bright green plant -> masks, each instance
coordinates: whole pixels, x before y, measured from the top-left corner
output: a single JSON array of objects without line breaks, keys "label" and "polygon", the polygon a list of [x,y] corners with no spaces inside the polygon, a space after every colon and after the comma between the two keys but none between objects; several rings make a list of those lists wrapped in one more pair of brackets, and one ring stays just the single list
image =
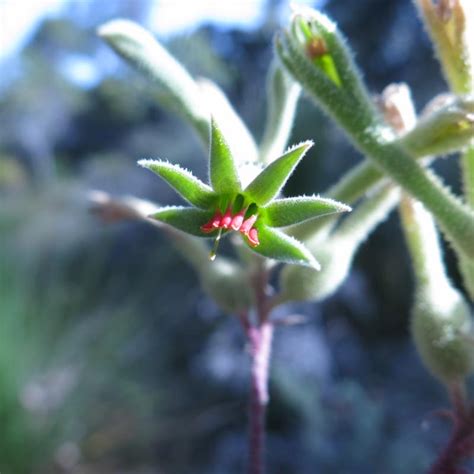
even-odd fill
[{"label": "bright green plant", "polygon": [[[281,303],[293,300],[321,300],[337,290],[349,273],[355,253],[371,232],[398,205],[415,274],[416,292],[412,321],[413,340],[428,369],[446,386],[454,402],[455,432],[447,447],[430,470],[431,474],[460,473],[459,462],[474,453],[474,409],[468,401],[463,382],[473,369],[473,357],[470,306],[461,292],[455,289],[445,273],[435,221],[457,253],[467,290],[473,299],[474,231],[473,193],[474,101],[472,95],[472,58],[466,33],[473,30],[474,18],[467,15],[467,2],[418,0],[453,92],[442,101],[436,98],[418,121],[407,85],[388,86],[375,104],[362,80],[350,50],[334,22],[312,9],[296,9],[288,28],[276,35],[276,59],[268,75],[267,118],[262,141],[259,146],[218,87],[207,81],[195,81],[152,36],[137,25],[121,19],[101,26],[98,34],[122,57],[153,80],[164,94],[167,104],[190,124],[209,151],[209,186],[174,164],[154,159],[138,162],[167,182],[189,203],[190,207],[164,207],[133,199],[112,200],[105,195],[95,203],[104,213],[113,212],[115,218],[143,218],[169,234],[180,253],[198,272],[203,288],[225,310],[238,316],[249,342],[252,362],[250,399],[249,474],[264,473],[264,429],[272,335],[275,324],[270,312]],[[285,152],[301,88],[347,133],[351,142],[368,158],[345,174],[324,196],[280,197],[282,187],[312,142],[305,142]],[[428,167],[437,156],[463,150],[464,200],[454,195]],[[228,233],[234,250],[216,258],[217,242]],[[269,289],[270,277],[278,272],[278,288]],[[216,238],[212,250],[206,244],[205,237]],[[355,210],[345,217],[340,214],[352,205]],[[232,231],[241,233],[244,239],[235,239]]]}]

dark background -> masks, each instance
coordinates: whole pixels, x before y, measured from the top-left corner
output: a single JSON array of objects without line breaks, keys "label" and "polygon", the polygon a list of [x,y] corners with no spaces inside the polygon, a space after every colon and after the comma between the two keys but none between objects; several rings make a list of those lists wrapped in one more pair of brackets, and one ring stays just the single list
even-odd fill
[{"label": "dark background", "polygon": [[[0,89],[0,467],[1,474],[52,473],[128,473],[227,474],[244,472],[246,446],[246,408],[248,361],[240,328],[234,318],[225,315],[201,292],[196,278],[163,234],[143,223],[103,224],[89,214],[85,194],[93,188],[119,195],[128,194],[172,204],[176,198],[163,183],[135,165],[138,158],[165,158],[185,165],[201,175],[205,173],[205,153],[191,130],[159,105],[157,90],[113,55],[94,34],[96,26],[119,15],[140,22],[146,17],[151,1],[113,1],[70,2],[59,17],[43,21],[21,52],[2,66]],[[412,474],[424,472],[449,431],[449,424],[432,412],[448,404],[443,388],[423,369],[410,340],[408,326],[412,285],[410,269],[396,214],[373,234],[358,254],[352,273],[336,295],[319,304],[296,304],[283,309],[308,316],[306,324],[278,329],[275,342],[268,421],[268,473]],[[388,83],[404,81],[411,86],[417,109],[446,88],[421,23],[410,0],[331,0],[324,7],[347,35],[372,93],[379,93]],[[214,24],[165,40],[167,46],[195,75],[213,78],[225,91],[256,137],[262,136],[265,106],[265,75],[273,54],[272,38],[279,25],[275,12],[281,1],[268,0],[264,23],[257,30],[243,31]],[[306,99],[301,99],[291,142],[312,138],[317,144],[287,185],[287,194],[322,192],[360,158],[339,130]],[[69,75],[71,60],[92,60],[101,74],[97,83],[80,86]],[[436,165],[454,189],[458,188],[456,163],[452,158]],[[448,253],[448,263],[455,280],[452,256]]]}]

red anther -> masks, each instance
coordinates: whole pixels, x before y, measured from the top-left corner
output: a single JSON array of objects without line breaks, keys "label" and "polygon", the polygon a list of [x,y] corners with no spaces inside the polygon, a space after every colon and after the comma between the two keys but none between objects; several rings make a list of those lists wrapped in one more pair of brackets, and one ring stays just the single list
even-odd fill
[{"label": "red anther", "polygon": [[249,242],[252,247],[255,247],[259,245],[258,232],[256,228],[251,228],[249,232],[246,235]]},{"label": "red anther", "polygon": [[200,228],[204,233],[210,233],[216,229],[219,228],[222,217],[221,211],[217,210],[213,217],[207,223],[203,224]]},{"label": "red anther", "polygon": [[240,229],[239,229],[241,233],[246,234],[250,231],[257,219],[257,215],[255,214],[254,214],[244,221],[240,227]]},{"label": "red anther", "polygon": [[240,229],[243,222],[244,221],[245,209],[244,209],[240,211],[233,217],[231,224],[230,223],[230,227],[234,230],[237,231]]},{"label": "red anther", "polygon": [[222,214],[218,209],[215,214],[211,220],[212,226],[215,228],[219,228],[220,226],[221,221],[223,217]]},{"label": "red anther", "polygon": [[225,228],[223,229],[228,229],[232,221],[232,216],[231,212],[232,210],[230,206],[229,206],[226,211],[226,212],[220,221],[220,227]]},{"label": "red anther", "polygon": [[210,221],[201,226],[200,227],[201,231],[205,233],[210,233],[214,231],[215,229],[214,225],[213,224],[213,220]]}]

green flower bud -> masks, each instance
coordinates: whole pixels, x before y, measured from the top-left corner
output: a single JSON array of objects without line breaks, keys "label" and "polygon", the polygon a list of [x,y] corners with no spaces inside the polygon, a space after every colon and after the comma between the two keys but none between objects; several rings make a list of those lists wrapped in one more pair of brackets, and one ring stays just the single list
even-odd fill
[{"label": "green flower bud", "polygon": [[462,149],[473,144],[474,138],[474,96],[469,96],[458,98],[453,96],[446,100],[444,106],[423,117],[414,128],[400,139],[400,144],[405,147],[416,156],[425,156],[451,153]]},{"label": "green flower bud", "polygon": [[333,294],[347,277],[354,255],[354,246],[347,243],[333,242],[321,245],[319,249],[314,252],[317,259],[321,264],[321,272],[307,267],[295,266],[285,266],[282,271],[280,277],[281,295],[283,301],[319,301]]},{"label": "green flower bud", "polygon": [[202,286],[205,292],[214,299],[218,306],[227,313],[235,313],[249,308],[253,303],[253,293],[251,287],[251,283],[247,274],[239,265],[225,258],[221,258],[208,263],[199,269],[200,278]]},{"label": "green flower bud", "polygon": [[434,376],[447,383],[464,378],[473,370],[474,352],[474,346],[472,340],[472,324],[470,312],[468,306],[459,292],[451,287],[443,284],[440,288],[433,285],[421,287],[417,293],[413,310],[411,328],[414,341],[417,349],[424,363]]}]

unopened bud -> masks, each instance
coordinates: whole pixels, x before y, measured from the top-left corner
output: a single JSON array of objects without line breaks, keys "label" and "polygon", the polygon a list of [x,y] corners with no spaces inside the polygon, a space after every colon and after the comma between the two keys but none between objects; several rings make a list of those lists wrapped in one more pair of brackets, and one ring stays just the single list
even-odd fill
[{"label": "unopened bud", "polygon": [[467,376],[473,370],[474,354],[474,346],[472,340],[472,323],[469,308],[460,293],[451,287],[443,284],[441,288],[426,288],[418,290],[413,310],[411,328],[414,341],[417,349],[424,363],[433,375],[445,382],[459,381]]},{"label": "unopened bud", "polygon": [[400,144],[416,157],[451,153],[462,149],[474,143],[474,96],[469,96],[457,98],[452,96],[450,101],[446,101],[445,105],[430,114],[426,114],[417,124],[414,129],[400,139]]},{"label": "unopened bud", "polygon": [[347,276],[349,272],[354,253],[354,248],[350,245],[345,245],[338,242],[325,243],[320,248],[314,251],[314,255],[321,265],[320,271],[305,267],[292,265],[285,266],[281,273],[280,280],[280,284],[282,299],[286,301],[319,301],[329,296],[335,292],[343,282]]},{"label": "unopened bud", "polygon": [[249,308],[252,304],[253,292],[252,294],[251,283],[247,274],[238,264],[222,257],[202,267],[199,272],[202,286],[206,293],[214,299],[218,306],[228,313],[234,313]]}]

